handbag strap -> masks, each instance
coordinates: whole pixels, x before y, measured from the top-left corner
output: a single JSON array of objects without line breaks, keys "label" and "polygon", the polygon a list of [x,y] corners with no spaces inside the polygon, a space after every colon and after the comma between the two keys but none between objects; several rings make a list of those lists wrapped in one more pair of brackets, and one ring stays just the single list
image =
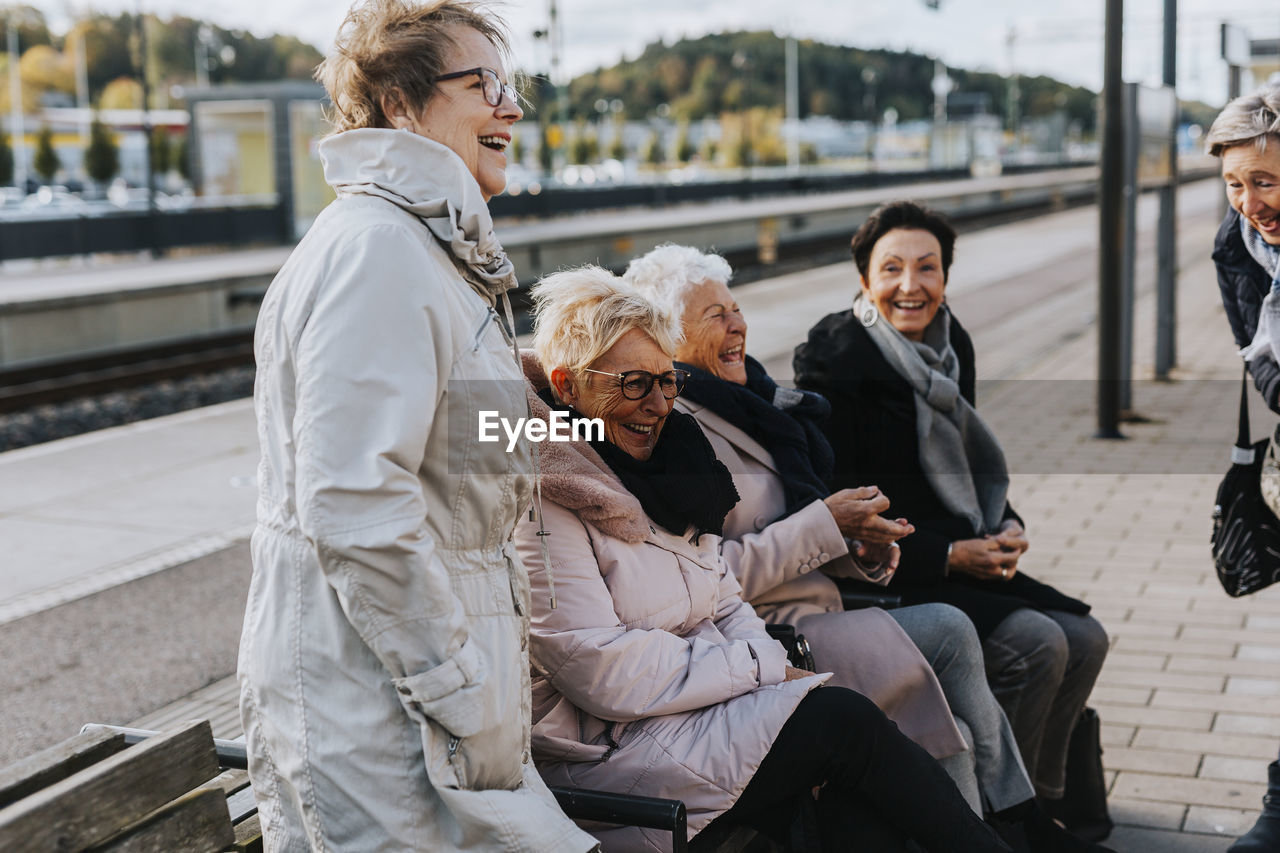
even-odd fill
[{"label": "handbag strap", "polygon": [[1231,453],[1232,462],[1236,464],[1248,465],[1253,463],[1255,454],[1250,441],[1250,436],[1247,391],[1247,380],[1248,372],[1246,363],[1243,368],[1242,374],[1237,438]]}]

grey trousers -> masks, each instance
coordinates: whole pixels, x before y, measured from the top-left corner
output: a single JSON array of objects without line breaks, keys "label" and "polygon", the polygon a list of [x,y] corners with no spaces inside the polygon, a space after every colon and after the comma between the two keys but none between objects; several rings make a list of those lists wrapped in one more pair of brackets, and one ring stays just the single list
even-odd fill
[{"label": "grey trousers", "polygon": [[983,644],[987,679],[1011,725],[1025,765],[1039,795],[1047,799],[1060,799],[1064,793],[1066,751],[1073,728],[1095,683],[1110,645],[1105,629],[1093,618],[1059,611],[1040,611],[1023,607],[1004,619]]},{"label": "grey trousers", "polygon": [[888,611],[916,645],[935,673],[962,733],[971,749],[940,761],[976,812],[999,811],[1033,798],[1034,793],[1020,755],[1014,732],[987,683],[982,646],[970,619],[960,610],[948,604],[930,603]]}]

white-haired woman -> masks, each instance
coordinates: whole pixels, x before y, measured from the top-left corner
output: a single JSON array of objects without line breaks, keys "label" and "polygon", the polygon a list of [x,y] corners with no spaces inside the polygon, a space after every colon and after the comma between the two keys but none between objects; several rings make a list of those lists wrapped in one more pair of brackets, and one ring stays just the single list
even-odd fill
[{"label": "white-haired woman", "polygon": [[[1212,257],[1216,267],[1222,300],[1237,345],[1242,348],[1250,375],[1270,409],[1280,414],[1280,279],[1280,84],[1271,84],[1253,93],[1231,101],[1213,122],[1206,139],[1209,153],[1220,158],[1230,209],[1217,234]],[[1257,853],[1280,850],[1280,759],[1268,766],[1268,791],[1263,800],[1263,811],[1253,829],[1230,848],[1229,853]]]},{"label": "white-haired woman", "polygon": [[[624,279],[653,295],[678,303],[685,339],[676,352],[676,367],[690,371],[690,379],[676,406],[696,419],[729,470],[741,499],[726,517],[721,550],[752,605],[766,621],[794,624],[810,640],[818,668],[834,672],[832,683],[854,689],[873,699],[910,736],[938,757],[976,811],[990,811],[1011,840],[1023,833],[1032,851],[1100,850],[1070,835],[1039,810],[1010,725],[986,682],[981,644],[969,617],[951,605],[931,603],[885,611],[874,608],[844,612],[834,576],[856,575],[871,548],[913,531],[906,521],[880,517],[892,502],[874,486],[830,492],[834,455],[821,427],[831,408],[820,395],[779,387],[746,351],[747,321],[728,286],[733,271],[723,258],[688,246],[664,245],[631,262]],[[974,748],[951,755],[936,734],[940,721],[953,731],[951,712]],[[934,691],[903,690],[906,674],[922,669]],[[896,544],[882,573],[885,581],[896,571]],[[934,698],[939,682],[946,702]],[[920,720],[933,721],[920,736]]]},{"label": "white-haired woman", "polygon": [[515,596],[528,582],[509,537],[530,496],[529,451],[454,441],[448,423],[477,408],[517,417],[527,412],[519,363],[494,311],[517,279],[492,229],[486,202],[505,185],[505,145],[521,112],[504,71],[502,24],[465,0],[369,0],[351,9],[319,74],[332,100],[337,131],[319,145],[326,176],[339,198],[321,214],[270,287],[257,322],[255,407],[262,455],[252,577],[240,652],[241,718],[268,851],[475,850],[586,851],[596,843],[565,817],[528,759],[529,691],[526,603]]},{"label": "white-haired woman", "polygon": [[[782,647],[768,635],[721,556],[718,543],[725,516],[737,500],[732,479],[693,419],[671,408],[685,381],[671,361],[680,337],[679,315],[596,267],[549,275],[534,289],[536,362],[526,364],[545,418],[551,408],[603,422],[601,437],[543,444],[542,519],[520,521],[516,536],[533,584],[534,754],[547,781],[685,801],[690,833],[746,824],[776,839],[786,839],[799,803],[821,785],[815,812],[824,850],[901,850],[909,837],[933,851],[988,851],[1008,849],[972,811],[934,759],[902,734],[868,699],[845,689],[819,686],[826,678],[788,667]],[[596,832],[610,851],[662,849],[647,829],[621,828]],[[546,605],[553,581],[542,567],[541,546],[548,546],[557,606]]]}]

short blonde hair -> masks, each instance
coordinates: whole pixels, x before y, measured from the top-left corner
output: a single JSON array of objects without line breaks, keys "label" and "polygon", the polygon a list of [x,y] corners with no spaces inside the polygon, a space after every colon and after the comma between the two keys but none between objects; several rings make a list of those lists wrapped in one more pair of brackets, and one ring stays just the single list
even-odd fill
[{"label": "short blonde hair", "polygon": [[578,374],[605,354],[629,331],[637,329],[648,334],[666,355],[673,358],[682,338],[680,314],[668,300],[648,297],[605,269],[589,265],[551,274],[539,280],[531,290],[534,303],[534,353],[549,378],[555,368]]},{"label": "short blonde hair", "polygon": [[625,281],[643,291],[682,305],[693,291],[694,285],[707,281],[713,281],[727,285],[732,277],[732,268],[722,256],[712,253],[705,253],[693,247],[668,243],[659,246],[629,263],[623,277]]},{"label": "short blonde hair", "polygon": [[1207,150],[1210,155],[1220,157],[1227,148],[1253,143],[1259,152],[1265,151],[1269,140],[1280,145],[1280,83],[1270,83],[1253,93],[1239,97],[1228,103],[1212,124],[1206,137]]},{"label": "short blonde hair", "polygon": [[331,120],[336,132],[362,128],[386,128],[390,125],[382,107],[385,99],[411,110],[420,112],[437,90],[436,77],[446,72],[446,57],[456,44],[452,31],[455,27],[469,27],[479,32],[504,54],[510,52],[503,23],[474,0],[431,0],[422,3],[411,0],[362,0],[351,7],[337,33],[333,52],[318,66],[314,77],[323,84],[333,105]]}]

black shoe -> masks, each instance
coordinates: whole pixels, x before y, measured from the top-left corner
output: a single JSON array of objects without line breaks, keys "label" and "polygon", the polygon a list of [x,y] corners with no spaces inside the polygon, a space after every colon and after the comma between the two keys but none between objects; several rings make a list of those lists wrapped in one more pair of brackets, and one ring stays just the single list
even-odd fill
[{"label": "black shoe", "polygon": [[1228,849],[1227,853],[1275,853],[1280,850],[1280,820],[1267,814],[1263,814],[1248,833],[1240,838]]},{"label": "black shoe", "polygon": [[1114,825],[1104,808],[1100,813],[1083,813],[1065,798],[1053,800],[1036,797],[1037,801],[1043,809],[1051,818],[1067,828],[1076,837],[1093,842],[1104,841],[1112,832]]},{"label": "black shoe", "polygon": [[1227,853],[1275,853],[1280,850],[1280,761],[1270,763],[1268,770],[1269,783],[1267,793],[1263,798],[1263,812],[1251,830],[1228,849]]},{"label": "black shoe", "polygon": [[1048,815],[1034,800],[1032,807],[1022,818],[1019,825],[1025,836],[1028,850],[1034,853],[1116,853],[1111,849],[1081,838],[1073,834]]}]

